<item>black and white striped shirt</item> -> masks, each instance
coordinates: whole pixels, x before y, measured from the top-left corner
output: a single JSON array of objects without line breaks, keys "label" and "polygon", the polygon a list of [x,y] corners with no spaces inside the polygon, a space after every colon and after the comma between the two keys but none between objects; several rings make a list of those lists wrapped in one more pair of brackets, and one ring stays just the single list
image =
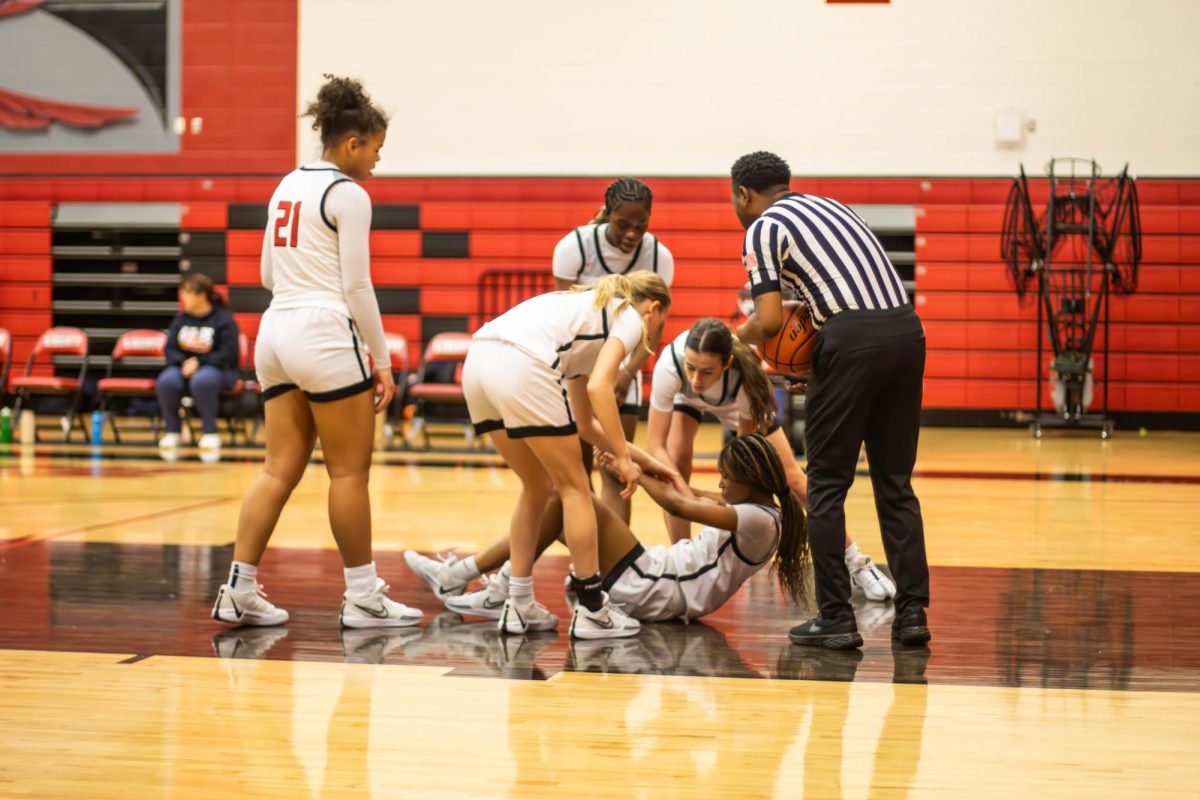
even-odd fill
[{"label": "black and white striped shirt", "polygon": [[832,199],[810,195],[790,194],[777,201],[747,230],[743,253],[743,265],[749,274],[753,296],[781,291],[781,286],[800,291],[812,311],[815,326],[819,327],[833,315],[846,310],[883,310],[902,307],[908,299],[900,278],[879,241],[861,218],[846,206]]}]

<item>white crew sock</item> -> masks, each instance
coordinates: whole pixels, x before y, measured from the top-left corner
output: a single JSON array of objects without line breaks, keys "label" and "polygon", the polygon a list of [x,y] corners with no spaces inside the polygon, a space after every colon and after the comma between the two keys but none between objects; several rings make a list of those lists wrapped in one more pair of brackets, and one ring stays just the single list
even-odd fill
[{"label": "white crew sock", "polygon": [[533,604],[534,600],[532,582],[532,576],[523,578],[513,577],[509,577],[508,581],[509,585],[509,596],[516,605],[521,608],[526,608]]},{"label": "white crew sock", "polygon": [[233,561],[230,568],[229,578],[227,582],[231,589],[238,592],[243,592],[255,590],[257,585],[257,565],[250,564],[245,562]]},{"label": "white crew sock", "polygon": [[457,562],[450,567],[450,572],[453,579],[463,583],[467,583],[479,577],[481,573],[476,564],[475,556],[471,556],[466,559]]},{"label": "white crew sock", "polygon": [[372,561],[367,564],[352,568],[344,568],[344,575],[347,588],[351,593],[361,596],[369,594],[375,590],[377,583],[376,564]]}]

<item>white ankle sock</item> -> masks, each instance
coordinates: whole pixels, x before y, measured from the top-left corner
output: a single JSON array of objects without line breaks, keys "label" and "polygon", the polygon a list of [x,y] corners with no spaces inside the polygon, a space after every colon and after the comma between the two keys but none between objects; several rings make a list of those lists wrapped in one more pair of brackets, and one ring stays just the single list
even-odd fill
[{"label": "white ankle sock", "polygon": [[862,555],[856,543],[852,543],[845,549],[844,558],[847,563],[855,561]]},{"label": "white ankle sock", "polygon": [[477,568],[475,557],[471,556],[466,559],[456,562],[451,568],[451,574],[456,580],[460,580],[466,583],[478,578],[482,572]]},{"label": "white ankle sock", "polygon": [[520,607],[526,607],[534,603],[532,581],[532,576],[523,578],[513,577],[508,578],[510,598]]},{"label": "white ankle sock", "polygon": [[493,580],[496,580],[500,582],[506,592],[510,592],[511,570],[511,563],[506,561],[498,572],[494,576]]},{"label": "white ankle sock", "polygon": [[257,587],[257,566],[245,562],[233,561],[231,565],[227,583],[234,591],[243,592],[253,590]]},{"label": "white ankle sock", "polygon": [[377,583],[376,564],[372,561],[367,564],[352,568],[343,568],[347,589],[351,592],[360,596],[370,594],[375,588]]}]

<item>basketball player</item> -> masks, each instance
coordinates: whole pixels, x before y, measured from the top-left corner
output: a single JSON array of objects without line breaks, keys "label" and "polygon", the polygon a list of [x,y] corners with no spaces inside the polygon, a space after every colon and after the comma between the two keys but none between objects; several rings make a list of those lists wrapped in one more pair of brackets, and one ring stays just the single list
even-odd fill
[{"label": "basketball player", "polygon": [[[674,262],[671,252],[648,230],[653,196],[649,187],[637,179],[623,178],[613,182],[606,190],[603,206],[590,224],[576,228],[559,242],[554,251],[552,268],[557,289],[563,290],[575,285],[593,285],[607,275],[645,271],[658,274],[669,288],[673,282]],[[642,402],[642,383],[641,368],[650,354],[640,348],[622,364],[616,384],[622,427],[626,440],[633,441]],[[601,497],[628,523],[632,506],[629,500],[621,497],[621,486],[601,471]],[[592,447],[584,445],[584,467],[590,475]],[[660,342],[660,332],[651,330],[650,349],[657,352]]]},{"label": "basketball player", "polygon": [[[370,505],[367,490],[374,436],[374,415],[386,409],[395,393],[387,346],[370,276],[369,239],[372,210],[367,192],[357,183],[370,177],[386,135],[387,121],[356,80],[329,78],[307,110],[324,146],[322,159],[285,175],[271,198],[261,264],[263,285],[273,292],[270,306],[263,316],[256,345],[256,365],[265,403],[266,461],[263,471],[244,499],[228,582],[220,587],[212,616],[230,624],[275,625],[287,621],[288,614],[265,599],[257,582],[257,567],[286,501],[304,473],[318,435],[330,480],[328,517],[343,560],[346,586],[340,613],[341,625],[356,628],[417,625],[423,614],[390,599],[372,561]],[[368,372],[364,342],[374,358],[375,371]]]},{"label": "basketball player", "polygon": [[[599,563],[606,591],[633,618],[647,622],[697,619],[723,606],[747,579],[771,562],[786,593],[797,602],[803,597],[809,557],[803,513],[775,447],[758,433],[732,438],[722,449],[718,463],[721,476],[720,494],[691,489],[693,497],[656,478],[643,474],[637,479],[653,500],[670,513],[705,526],[696,539],[645,548],[625,523],[601,502],[592,498],[599,523]],[[446,592],[451,567],[410,551],[404,555],[411,568],[444,600],[448,609],[467,616],[496,617],[512,590],[503,540],[474,556],[474,563],[484,570],[501,568],[481,590],[460,596]],[[537,545],[539,552],[560,538],[563,528],[563,504],[556,498],[550,502],[540,528]],[[601,454],[601,465],[610,470],[616,464],[612,454]]]},{"label": "basketball player", "polygon": [[[713,413],[733,435],[762,434],[775,448],[792,490],[803,503],[808,484],[794,457],[792,447],[776,419],[776,405],[771,386],[758,356],[746,345],[735,339],[724,321],[710,317],[699,320],[691,329],[683,332],[665,348],[654,369],[650,403],[647,451],[679,472],[685,482],[692,474],[693,444],[704,412]],[[861,588],[867,600],[886,601],[895,595],[895,586],[847,536],[843,557],[853,582]],[[690,537],[690,522],[667,515],[668,532],[672,543]]]},{"label": "basketball player", "polygon": [[576,568],[569,581],[581,599],[570,624],[571,635],[583,638],[625,637],[638,633],[638,623],[610,604],[601,584],[596,547],[596,518],[587,479],[579,455],[579,436],[613,455],[626,497],[636,489],[638,473],[633,460],[661,473],[669,471],[623,438],[613,386],[623,360],[638,349],[647,347],[648,331],[662,328],[672,299],[664,280],[651,272],[636,272],[629,275],[610,275],[591,287],[539,295],[520,304],[476,331],[463,368],[462,381],[469,412],[477,434],[490,433],[497,449],[523,483],[511,524],[512,592],[502,611],[498,627],[509,634],[556,628],[558,619],[533,599],[532,579],[539,525],[552,491],[561,499],[566,539]]},{"label": "basketball player", "polygon": [[929,578],[920,505],[910,483],[919,435],[925,336],[897,273],[876,237],[852,210],[832,199],[792,193],[788,165],[774,153],[756,152],[739,158],[732,167],[732,205],[746,232],[743,260],[751,281],[756,310],[736,333],[747,344],[758,344],[779,332],[783,321],[783,288],[799,290],[811,310],[818,338],[805,398],[809,493],[807,500],[819,615],[790,631],[794,643],[835,649],[862,646],[850,600],[850,581],[841,561],[845,532],[844,502],[855,475],[861,445],[865,442],[884,547],[897,587],[893,638],[910,645],[922,645],[930,639],[925,610],[929,603]]}]

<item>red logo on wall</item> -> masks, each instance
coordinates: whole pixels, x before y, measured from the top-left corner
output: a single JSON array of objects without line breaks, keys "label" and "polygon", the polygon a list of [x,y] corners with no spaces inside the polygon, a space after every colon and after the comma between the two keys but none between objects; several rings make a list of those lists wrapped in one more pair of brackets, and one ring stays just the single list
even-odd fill
[{"label": "red logo on wall", "polygon": [[0,88],[0,127],[16,130],[45,130],[54,122],[72,127],[90,129],[99,128],[112,123],[134,117],[139,113],[137,108],[118,108],[58,102],[18,93]]}]

